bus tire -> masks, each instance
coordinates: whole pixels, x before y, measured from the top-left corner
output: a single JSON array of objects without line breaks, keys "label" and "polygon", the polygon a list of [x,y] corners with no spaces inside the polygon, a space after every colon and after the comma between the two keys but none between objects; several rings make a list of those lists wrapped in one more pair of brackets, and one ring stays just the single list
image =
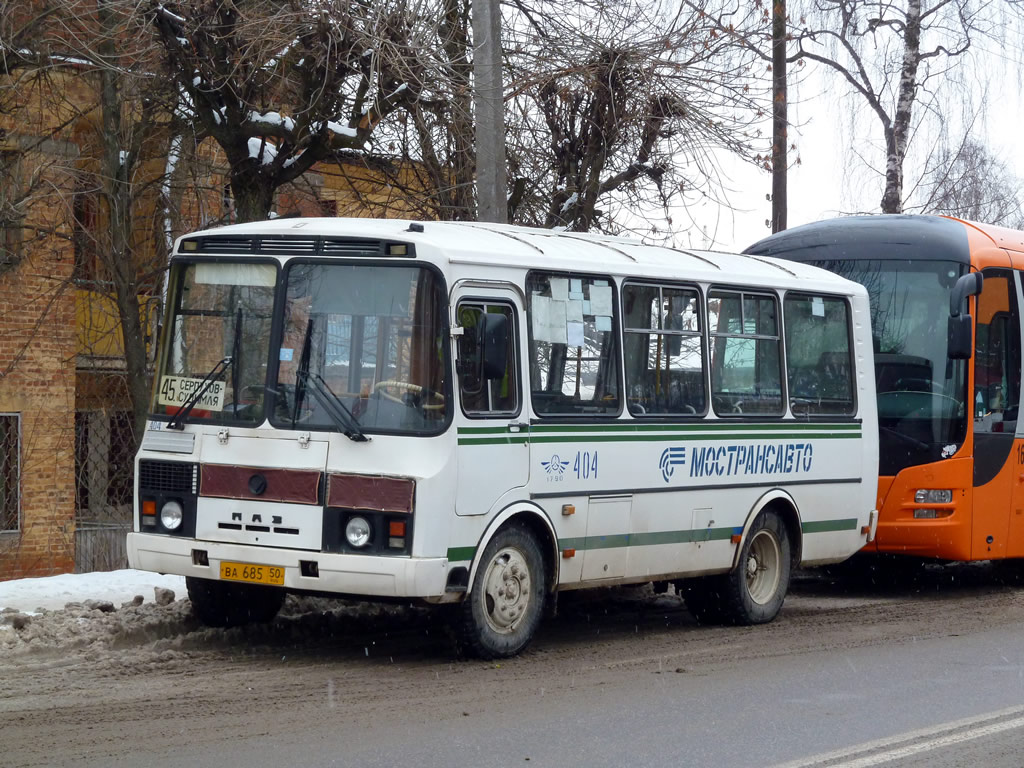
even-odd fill
[{"label": "bus tire", "polygon": [[186,577],[186,586],[194,615],[204,625],[210,627],[232,627],[255,623],[265,623],[273,620],[282,606],[285,596],[285,590],[261,585],[241,584],[205,579]]},{"label": "bus tire", "polygon": [[738,625],[752,625],[770,622],[778,615],[788,590],[791,570],[791,547],[785,523],[775,511],[765,508],[755,519],[742,546],[737,566],[724,577],[721,605],[725,622]]},{"label": "bus tire", "polygon": [[510,657],[522,651],[529,643],[539,625],[543,613],[546,594],[546,576],[544,559],[536,537],[527,528],[513,524],[500,529],[485,546],[474,583],[465,601],[461,603],[458,628],[461,640],[473,654],[484,659]]}]

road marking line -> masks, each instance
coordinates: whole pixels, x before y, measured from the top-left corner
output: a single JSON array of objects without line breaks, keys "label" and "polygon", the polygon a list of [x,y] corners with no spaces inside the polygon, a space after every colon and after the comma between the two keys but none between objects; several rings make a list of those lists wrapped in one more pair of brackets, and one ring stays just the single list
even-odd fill
[{"label": "road marking line", "polygon": [[918,730],[807,758],[803,758],[775,766],[774,768],[812,768],[828,766],[832,768],[868,768],[901,758],[1016,728],[1024,727],[1024,707],[1019,706]]},{"label": "road marking line", "polygon": [[925,752],[975,739],[1024,726],[1024,717],[964,731],[928,741],[897,748],[871,756],[862,758],[848,762],[836,764],[834,768],[867,768]]}]

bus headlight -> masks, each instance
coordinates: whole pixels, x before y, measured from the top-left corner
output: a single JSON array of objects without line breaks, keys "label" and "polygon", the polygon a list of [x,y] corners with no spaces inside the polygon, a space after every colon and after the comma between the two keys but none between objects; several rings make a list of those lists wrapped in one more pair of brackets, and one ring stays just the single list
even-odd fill
[{"label": "bus headlight", "polygon": [[914,501],[918,504],[932,504],[951,503],[952,499],[952,491],[947,489],[942,490],[934,489],[920,489],[916,491]]},{"label": "bus headlight", "polygon": [[171,531],[175,530],[181,526],[183,518],[183,509],[180,503],[173,500],[164,503],[161,509],[160,516],[161,523],[164,528]]},{"label": "bus headlight", "polygon": [[362,548],[369,542],[370,538],[371,528],[369,522],[363,517],[356,516],[350,518],[346,526],[345,533],[348,543],[355,548]]}]

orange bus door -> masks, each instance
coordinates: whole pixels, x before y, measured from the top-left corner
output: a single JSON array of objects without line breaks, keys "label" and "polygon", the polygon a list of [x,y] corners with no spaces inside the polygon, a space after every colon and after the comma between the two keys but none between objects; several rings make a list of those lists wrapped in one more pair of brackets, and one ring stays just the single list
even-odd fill
[{"label": "orange bus door", "polygon": [[[1021,337],[1017,274],[1009,269],[986,269],[983,290],[976,303],[973,410],[974,452],[974,482],[971,557],[976,560],[1005,558],[1016,548],[1009,546],[1012,510],[1024,500],[1024,491],[1019,486],[1019,457],[1014,449],[1021,380]],[[1023,522],[1013,526],[1018,537],[1024,532]]]}]

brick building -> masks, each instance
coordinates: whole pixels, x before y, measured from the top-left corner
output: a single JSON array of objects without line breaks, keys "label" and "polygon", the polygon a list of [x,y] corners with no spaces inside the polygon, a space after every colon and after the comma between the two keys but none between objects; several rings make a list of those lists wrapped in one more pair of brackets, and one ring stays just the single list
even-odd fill
[{"label": "brick building", "polygon": [[[75,402],[75,295],[71,280],[74,265],[70,226],[64,201],[68,199],[66,177],[60,169],[76,154],[72,144],[53,139],[40,143],[23,122],[19,131],[7,131],[1,150],[14,165],[31,166],[43,183],[31,204],[25,207],[20,228],[5,227],[0,258],[0,579],[70,571],[74,564],[74,430]],[[12,196],[18,192],[7,188],[5,194]]]},{"label": "brick building", "polygon": [[[104,265],[104,229],[107,225],[96,180],[100,172],[101,131],[95,78],[66,68],[0,93],[0,166],[0,313],[0,580],[81,570],[124,568],[123,540],[131,521],[132,466],[135,443],[124,348],[108,263]],[[150,359],[167,248],[167,225],[176,233],[232,221],[232,207],[223,164],[212,140],[184,154],[172,206],[159,197],[160,183],[140,183],[143,192],[133,210],[131,250],[138,286],[142,331]],[[283,214],[343,216],[422,216],[422,196],[409,191],[423,188],[412,168],[371,168],[356,161],[316,168],[278,195],[277,210]],[[166,140],[139,165],[143,181],[158,179],[166,169]]]}]

